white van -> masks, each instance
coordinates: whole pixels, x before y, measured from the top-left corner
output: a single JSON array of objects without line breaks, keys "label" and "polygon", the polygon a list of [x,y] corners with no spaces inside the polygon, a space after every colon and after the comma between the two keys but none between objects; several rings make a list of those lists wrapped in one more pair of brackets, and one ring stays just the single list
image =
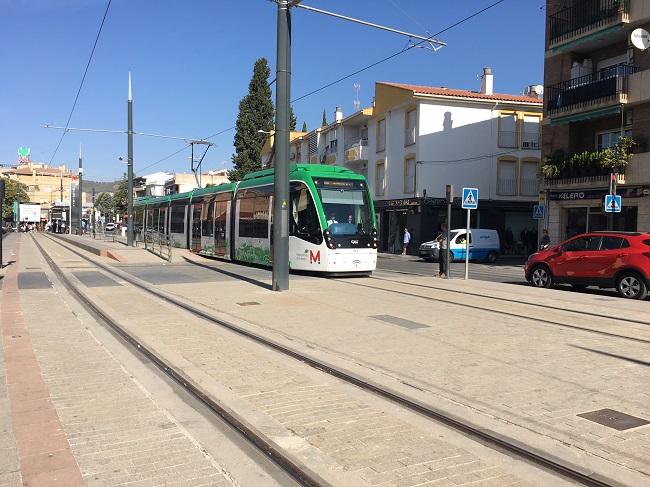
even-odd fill
[{"label": "white van", "polygon": [[[489,229],[470,229],[470,260],[480,260],[492,263],[496,261],[500,253],[500,239],[497,231]],[[455,229],[450,231],[450,260],[464,260],[466,251],[466,229]],[[439,243],[435,240],[421,244],[419,250],[419,256],[426,260],[438,260],[439,254]]]}]

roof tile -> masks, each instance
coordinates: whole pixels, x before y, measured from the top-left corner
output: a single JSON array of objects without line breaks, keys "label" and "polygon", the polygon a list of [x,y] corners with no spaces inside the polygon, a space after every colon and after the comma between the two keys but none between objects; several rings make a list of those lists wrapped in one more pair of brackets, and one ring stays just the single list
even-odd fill
[{"label": "roof tile", "polygon": [[416,85],[387,82],[378,82],[385,85],[392,86],[412,91],[415,94],[436,95],[441,96],[487,100],[518,102],[540,104],[544,101],[540,98],[536,98],[524,95],[516,95],[495,93],[490,95],[468,90],[452,89],[444,87],[435,87]]}]

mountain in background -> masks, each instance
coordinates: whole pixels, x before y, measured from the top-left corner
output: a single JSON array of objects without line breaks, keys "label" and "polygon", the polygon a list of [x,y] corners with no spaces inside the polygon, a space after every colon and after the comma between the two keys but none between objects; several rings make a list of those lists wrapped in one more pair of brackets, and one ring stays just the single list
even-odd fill
[{"label": "mountain in background", "polygon": [[116,190],[121,180],[110,182],[101,182],[89,180],[84,179],[82,183],[84,192],[90,194],[94,186],[95,192],[97,194],[104,192],[114,193]]}]

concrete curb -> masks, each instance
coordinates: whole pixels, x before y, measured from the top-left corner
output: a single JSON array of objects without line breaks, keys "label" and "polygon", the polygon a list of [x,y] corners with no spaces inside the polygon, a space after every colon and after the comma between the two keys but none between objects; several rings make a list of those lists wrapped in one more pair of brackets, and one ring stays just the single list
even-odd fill
[{"label": "concrete curb", "polygon": [[112,250],[102,248],[87,244],[72,237],[64,235],[56,234],[51,234],[58,238],[63,240],[77,247],[90,253],[98,256],[103,257],[109,258],[121,263],[125,263],[128,261],[118,253]]}]

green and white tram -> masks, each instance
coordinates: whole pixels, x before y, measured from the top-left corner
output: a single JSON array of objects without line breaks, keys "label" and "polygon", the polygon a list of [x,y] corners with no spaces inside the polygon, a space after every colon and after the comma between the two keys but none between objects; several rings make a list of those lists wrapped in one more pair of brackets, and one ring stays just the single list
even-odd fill
[{"label": "green and white tram", "polygon": [[[255,264],[270,265],[272,256],[272,218],[274,171],[270,169],[251,173],[240,181],[169,196],[140,198],[135,201],[135,220],[136,238],[140,240],[148,233],[157,233],[172,240],[175,247],[186,248],[199,254]],[[375,269],[377,257],[377,234],[373,203],[364,177],[342,167],[298,164],[290,166],[289,249],[291,269],[333,273],[370,273]]]}]

